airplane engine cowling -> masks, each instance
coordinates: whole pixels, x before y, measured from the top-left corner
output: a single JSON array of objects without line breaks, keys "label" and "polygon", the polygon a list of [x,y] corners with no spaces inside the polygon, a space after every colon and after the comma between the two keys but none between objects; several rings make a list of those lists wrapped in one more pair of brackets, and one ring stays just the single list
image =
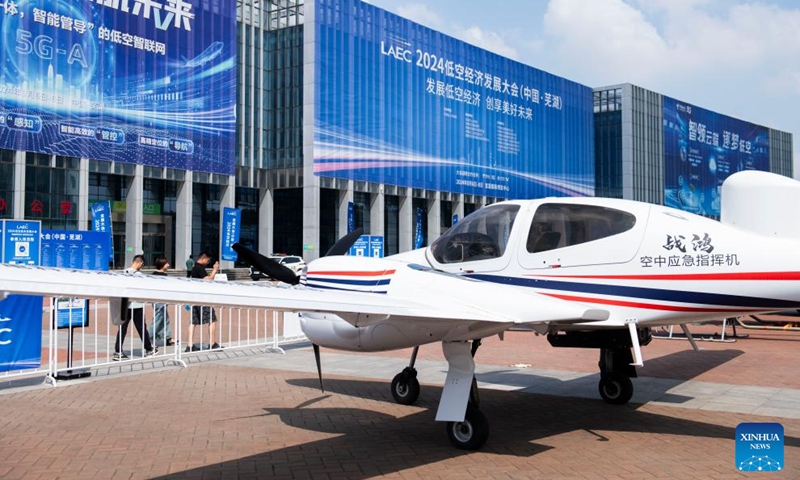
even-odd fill
[{"label": "airplane engine cowling", "polygon": [[318,345],[329,348],[351,351],[382,351],[406,348],[442,340],[450,330],[450,326],[441,325],[437,328],[431,328],[427,325],[415,324],[403,324],[386,322],[364,327],[355,327],[338,316],[333,314],[311,313],[303,312],[300,316],[301,328],[310,341]]}]

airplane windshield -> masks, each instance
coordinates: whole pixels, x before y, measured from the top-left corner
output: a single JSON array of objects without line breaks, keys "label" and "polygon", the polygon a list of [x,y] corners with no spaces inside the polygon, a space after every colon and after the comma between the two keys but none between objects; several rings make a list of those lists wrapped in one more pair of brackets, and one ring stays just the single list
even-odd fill
[{"label": "airplane windshield", "polygon": [[431,245],[431,253],[436,261],[440,263],[455,263],[475,261],[501,257],[505,252],[507,241],[520,206],[504,204],[486,207],[471,214],[449,230]]}]

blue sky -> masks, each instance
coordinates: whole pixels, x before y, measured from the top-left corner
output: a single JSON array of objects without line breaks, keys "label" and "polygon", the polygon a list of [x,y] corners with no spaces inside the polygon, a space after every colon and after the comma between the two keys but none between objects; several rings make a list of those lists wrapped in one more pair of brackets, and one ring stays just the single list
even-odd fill
[{"label": "blue sky", "polygon": [[594,87],[624,83],[632,83],[694,105],[765,126],[790,132],[794,135],[795,178],[800,178],[800,24],[800,1],[734,0],[498,0],[493,2],[466,0],[440,0],[425,2],[410,0],[367,0],[372,4],[452,36],[554,74]]}]

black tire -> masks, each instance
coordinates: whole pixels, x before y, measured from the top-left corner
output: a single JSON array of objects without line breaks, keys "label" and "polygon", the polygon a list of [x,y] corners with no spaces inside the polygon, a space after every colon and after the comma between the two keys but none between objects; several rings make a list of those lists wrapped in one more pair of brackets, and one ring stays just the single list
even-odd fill
[{"label": "black tire", "polygon": [[391,393],[397,403],[404,405],[413,405],[418,399],[420,392],[420,385],[416,377],[410,377],[405,372],[401,372],[394,377],[391,384]]},{"label": "black tire", "polygon": [[253,281],[257,281],[259,280],[259,276],[253,275],[252,274],[251,278]]},{"label": "black tire", "polygon": [[600,395],[607,403],[617,405],[622,405],[627,403],[632,397],[634,389],[632,381],[628,376],[618,373],[609,373],[600,379],[598,387]]},{"label": "black tire", "polygon": [[489,424],[484,414],[476,407],[469,403],[464,422],[447,422],[447,428],[448,438],[455,447],[464,450],[478,450],[484,445],[488,438],[489,434]]}]

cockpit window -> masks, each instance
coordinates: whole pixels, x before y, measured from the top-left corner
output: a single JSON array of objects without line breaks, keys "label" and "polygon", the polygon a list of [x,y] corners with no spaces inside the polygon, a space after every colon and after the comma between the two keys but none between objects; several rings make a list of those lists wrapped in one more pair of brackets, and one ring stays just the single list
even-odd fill
[{"label": "cockpit window", "polygon": [[579,244],[596,240],[618,234],[632,229],[635,224],[635,216],[627,212],[599,206],[566,204],[543,204],[537,209],[532,222],[527,241],[527,252],[536,253]]},{"label": "cockpit window", "polygon": [[431,245],[431,253],[436,261],[440,263],[454,263],[475,261],[501,257],[504,253],[513,224],[520,207],[516,205],[495,205],[478,210],[471,214],[449,230]]}]

